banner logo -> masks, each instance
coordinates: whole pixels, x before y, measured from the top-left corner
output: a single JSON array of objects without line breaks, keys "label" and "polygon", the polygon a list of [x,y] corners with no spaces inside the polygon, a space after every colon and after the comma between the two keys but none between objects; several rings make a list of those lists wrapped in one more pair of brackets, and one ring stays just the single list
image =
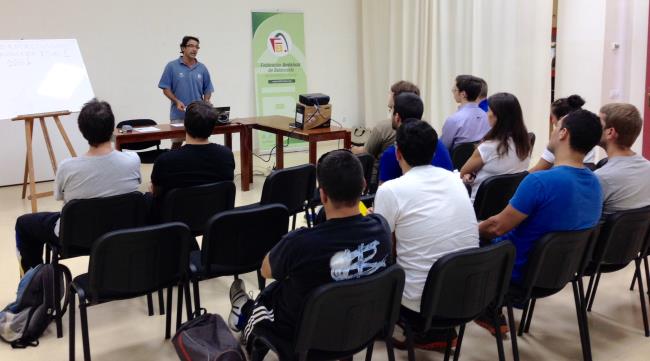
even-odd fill
[{"label": "banner logo", "polygon": [[281,57],[289,54],[289,52],[292,46],[290,37],[286,32],[280,30],[274,31],[268,36],[267,47],[270,52],[277,57]]}]

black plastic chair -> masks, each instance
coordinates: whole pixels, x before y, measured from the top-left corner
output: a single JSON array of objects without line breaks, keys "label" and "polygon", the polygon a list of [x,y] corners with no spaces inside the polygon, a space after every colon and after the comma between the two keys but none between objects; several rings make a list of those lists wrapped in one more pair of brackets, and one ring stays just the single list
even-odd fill
[{"label": "black plastic chair", "polygon": [[372,174],[375,161],[374,157],[368,153],[364,153],[356,155],[360,162],[361,162],[365,181],[366,181],[366,187],[363,192],[364,195],[368,194],[371,183]]},{"label": "black plastic chair", "polygon": [[534,132],[528,132],[529,140],[530,140],[531,150],[534,146],[536,141],[536,136]]},{"label": "black plastic chair", "polygon": [[[90,361],[90,350],[86,307],[111,301],[138,297],[167,287],[167,309],[165,338],[170,338],[172,297],[172,286],[178,285],[178,296],[176,328],[180,325],[182,313],[183,284],[186,282],[191,234],[187,226],[181,223],[168,223],[164,224],[111,232],[98,239],[92,247],[88,269],[88,273],[75,277],[71,284],[69,298],[70,306],[69,323],[69,356],[71,361],[75,359],[75,294],[78,295],[83,345],[84,361]],[[190,301],[186,293],[186,301]]]},{"label": "black plastic chair", "polygon": [[258,205],[263,205],[277,203],[285,205],[290,213],[293,217],[292,229],[295,229],[296,217],[298,213],[308,211],[308,202],[313,196],[316,183],[316,169],[314,165],[310,164],[306,164],[273,171],[266,179],[263,187],[260,202],[246,207],[254,207]]},{"label": "black plastic chair", "polygon": [[260,273],[261,264],[265,256],[282,238],[287,233],[289,221],[289,214],[287,208],[280,204],[270,204],[252,208],[234,209],[217,214],[207,222],[206,232],[203,238],[201,251],[191,251],[190,262],[191,277],[193,285],[194,301],[195,310],[200,310],[200,294],[198,285],[199,281],[232,274],[236,278],[240,274],[257,271],[259,287],[261,291],[265,286],[265,280]]},{"label": "black plastic chair", "polygon": [[[480,248],[465,250],[448,254],[436,261],[429,271],[422,295],[420,312],[421,320],[416,326],[401,318],[399,323],[404,325],[409,361],[415,361],[414,344],[414,332],[425,332],[430,329],[444,329],[449,330],[454,327],[460,326],[458,339],[453,360],[458,360],[466,324],[482,315],[486,309],[500,309],[502,301],[509,284],[515,257],[515,247],[507,241]],[[501,335],[497,331],[497,345],[499,360],[505,360]],[[449,360],[452,338],[448,338],[445,360]],[[495,325],[498,330],[497,312],[493,312]]]},{"label": "black plastic chair", "polygon": [[583,355],[584,360],[591,360],[591,351],[583,291],[582,276],[595,242],[594,232],[597,228],[591,228],[585,230],[548,233],[536,242],[530,254],[521,284],[511,284],[505,298],[507,307],[508,317],[514,360],[518,361],[519,357],[512,305],[516,303],[531,305],[526,307],[522,316],[521,323],[527,324],[520,327],[519,335],[530,326],[534,305],[531,300],[548,297],[561,291],[568,283],[572,284]]},{"label": "black plastic chair", "polygon": [[513,174],[498,175],[487,178],[482,182],[477,191],[474,203],[474,208],[476,216],[478,220],[484,220],[499,213],[508,205],[509,201],[515,193],[522,180],[528,175],[527,171]]},{"label": "black plastic chair", "polygon": [[[122,145],[122,149],[135,150],[142,150],[153,147],[157,149],[141,152],[136,152],[140,158],[142,163],[152,164],[158,156],[168,151],[168,149],[160,149],[161,142],[159,139],[154,141],[150,141],[130,143]],[[154,126],[158,123],[151,119],[131,119],[119,122],[116,127],[118,129],[125,125],[128,125],[132,127],[139,127]]]},{"label": "black plastic chair", "polygon": [[587,310],[591,312],[601,274],[614,272],[624,268],[631,262],[635,261],[635,277],[639,283],[639,292],[645,333],[646,337],[650,337],[650,333],[645,298],[640,270],[640,262],[646,255],[648,236],[650,229],[650,206],[638,209],[622,211],[609,215],[606,219],[599,237],[593,257],[586,271],[586,275],[591,276],[586,296],[588,301]]},{"label": "black plastic chair", "polygon": [[202,235],[209,219],[220,212],[232,209],[234,208],[236,188],[231,180],[183,188],[172,189],[165,194],[162,204],[161,218],[162,222],[181,222],[187,225],[194,236]]},{"label": "black plastic chair", "polygon": [[[141,226],[145,224],[146,212],[146,207],[143,194],[138,191],[126,194],[101,198],[71,200],[65,204],[61,212],[59,236],[59,244],[47,244],[46,262],[50,262],[59,268],[59,260],[89,255],[94,242],[103,235],[111,231]],[[59,302],[55,302],[56,306],[55,315],[57,337],[62,337],[61,306]],[[54,277],[55,300],[61,299],[61,293],[60,277]],[[152,307],[149,301],[149,311],[152,315]]]},{"label": "black plastic chair", "polygon": [[398,318],[405,277],[404,272],[399,266],[393,265],[387,269],[359,279],[331,283],[320,287],[313,291],[306,301],[297,325],[294,340],[288,340],[281,338],[270,330],[258,324],[252,330],[252,361],[261,361],[269,349],[274,351],[280,360],[331,360],[349,357],[366,348],[366,361],[371,359],[375,338],[381,338],[385,340],[389,360],[394,361],[394,354],[391,339],[395,323]]},{"label": "black plastic chair", "polygon": [[476,148],[478,142],[468,142],[466,143],[460,143],[455,145],[451,153],[451,158],[454,169],[460,170],[467,161],[471,156]]}]

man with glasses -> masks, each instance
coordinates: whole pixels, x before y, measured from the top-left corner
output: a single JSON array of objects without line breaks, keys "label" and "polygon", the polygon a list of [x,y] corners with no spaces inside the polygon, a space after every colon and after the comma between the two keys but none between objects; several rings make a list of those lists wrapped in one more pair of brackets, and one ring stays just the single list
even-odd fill
[{"label": "man with glasses", "polygon": [[[205,65],[199,62],[196,57],[199,49],[199,38],[192,36],[184,36],[180,45],[180,51],[182,55],[177,59],[170,61],[166,66],[159,82],[158,87],[163,90],[163,94],[171,101],[170,114],[170,119],[171,123],[182,123],[184,118],[185,109],[192,101],[202,100],[209,102],[211,95],[214,90],[209,73]],[[179,148],[182,143],[182,139],[174,139],[172,146],[173,150]]]}]

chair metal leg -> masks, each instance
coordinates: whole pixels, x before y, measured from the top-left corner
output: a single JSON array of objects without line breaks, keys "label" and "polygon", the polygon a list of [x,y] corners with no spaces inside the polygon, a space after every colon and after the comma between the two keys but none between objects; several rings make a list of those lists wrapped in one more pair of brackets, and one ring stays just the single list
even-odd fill
[{"label": "chair metal leg", "polygon": [[187,282],[183,282],[184,294],[186,307],[187,319],[188,321],[192,319],[193,319],[192,304],[191,296],[190,291],[190,285],[188,280]]},{"label": "chair metal leg", "polygon": [[53,280],[54,294],[55,318],[56,328],[56,332],[57,338],[63,338],[62,323],[61,297],[61,287],[59,274],[58,259],[58,255],[54,255],[53,260],[53,264],[54,270],[52,273],[54,278]]},{"label": "chair metal leg", "polygon": [[[514,361],[519,361],[519,355],[517,343],[517,336],[515,332],[510,332],[511,336],[511,338],[513,357]],[[514,318],[512,305],[509,301],[507,304],[508,321],[510,330],[514,330],[515,328]]]},{"label": "chair metal leg", "polygon": [[527,317],[530,304],[531,300],[528,300],[525,304],[525,305],[522,311],[521,321],[518,330],[517,329],[518,336],[522,336],[523,334]]},{"label": "chair metal leg", "polygon": [[526,318],[524,331],[525,333],[529,333],[530,325],[532,321],[532,318],[535,306],[536,300],[537,299],[531,299],[528,312],[527,318]]},{"label": "chair metal leg", "polygon": [[449,328],[447,331],[447,344],[445,350],[445,352],[444,361],[449,361],[449,360],[451,353],[451,347],[453,330],[455,330],[453,328]]},{"label": "chair metal leg", "polygon": [[582,350],[583,356],[583,360],[590,361],[590,354],[588,350],[590,346],[586,338],[585,329],[585,320],[582,313],[582,305],[580,301],[579,291],[578,288],[577,283],[575,280],[571,282],[572,284],[573,292],[577,318]]},{"label": "chair metal leg", "polygon": [[[648,261],[648,256],[645,256],[643,259],[645,271],[646,281],[646,286],[649,279],[650,281],[650,271]],[[650,290],[649,288],[647,293],[650,295]]]},{"label": "chair metal leg", "polygon": [[413,331],[411,327],[408,323],[405,323],[404,329],[406,336],[406,340],[408,355],[408,361],[415,361],[414,342],[414,335]]},{"label": "chair metal leg", "polygon": [[594,286],[591,292],[587,307],[587,311],[591,311],[595,297],[601,275],[601,274],[599,271],[598,274],[596,276]]},{"label": "chair metal leg", "polygon": [[147,298],[148,316],[153,316],[154,312],[153,307],[153,303],[152,294],[150,293],[145,297]]},{"label": "chair metal leg", "polygon": [[[373,352],[374,341],[371,341],[367,348],[365,360],[367,361],[371,361]],[[348,358],[351,360],[352,358],[353,357]]]},{"label": "chair metal leg", "polygon": [[177,287],[177,300],[176,321],[176,326],[175,330],[178,330],[182,321],[182,317],[183,295],[183,287],[180,283]]},{"label": "chair metal leg", "polygon": [[[463,338],[465,330],[466,324],[462,324],[459,328],[458,338],[457,340],[457,344],[455,348],[453,361],[458,361],[460,353]],[[498,326],[497,329],[498,331]]]},{"label": "chair metal leg", "polygon": [[648,318],[643,285],[643,281],[641,277],[640,266],[640,259],[636,258],[635,261],[635,265],[636,267],[635,272],[637,276],[640,299],[643,318],[644,327],[645,335],[646,337],[650,337],[650,331],[648,322]]},{"label": "chair metal leg", "polygon": [[258,284],[259,290],[262,291],[265,287],[266,283],[266,279],[262,276],[261,271],[259,268],[256,272],[257,272]]},{"label": "chair metal leg", "polygon": [[84,361],[91,361],[90,351],[89,340],[88,323],[87,316],[86,304],[85,300],[80,299],[79,302],[80,319],[81,323],[82,339],[83,347]]},{"label": "chair metal leg", "polygon": [[69,299],[69,361],[75,361],[75,329],[76,325],[75,314],[75,307],[76,309],[75,300],[76,294],[70,286]]},{"label": "chair metal leg", "polygon": [[387,336],[385,339],[386,348],[389,361],[395,361],[394,346],[393,348],[392,337],[392,331],[389,335],[388,333]]},{"label": "chair metal leg", "polygon": [[[499,361],[505,361],[505,354],[503,344],[503,336],[500,330],[500,325],[499,316],[502,312],[500,307],[494,310],[493,325],[497,331],[495,336],[496,340]],[[457,361],[457,359],[453,360]],[[515,331],[510,331],[513,332]]]},{"label": "chair metal leg", "polygon": [[588,320],[586,310],[586,304],[584,294],[584,288],[582,280],[582,277],[579,277],[577,281],[578,287],[579,296],[580,304],[580,310],[582,315],[584,328],[584,334],[586,342],[589,361],[592,357],[590,340],[589,327]]},{"label": "chair metal leg", "polygon": [[165,339],[169,339],[171,337],[170,333],[171,329],[171,319],[172,297],[172,287],[168,287],[167,290],[167,305],[166,320],[166,324]]},{"label": "chair metal leg", "polygon": [[193,288],[194,304],[195,312],[200,312],[201,305],[200,304],[200,298],[199,283],[198,279],[193,279],[192,282]]},{"label": "chair metal leg", "polygon": [[164,315],[165,314],[164,307],[165,309],[164,303],[163,290],[161,289],[159,290],[158,291],[158,295],[159,311],[160,315]]},{"label": "chair metal leg", "polygon": [[295,230],[296,226],[296,214],[294,214],[293,217],[292,226],[292,230]]},{"label": "chair metal leg", "polygon": [[632,291],[634,290],[635,284],[637,279],[636,272],[633,276],[630,286],[629,290]]}]

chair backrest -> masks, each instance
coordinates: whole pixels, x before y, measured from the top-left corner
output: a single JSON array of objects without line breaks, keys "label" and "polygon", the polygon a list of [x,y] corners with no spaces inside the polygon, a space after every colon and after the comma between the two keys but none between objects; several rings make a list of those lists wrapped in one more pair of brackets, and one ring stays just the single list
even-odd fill
[{"label": "chair backrest", "polygon": [[399,315],[399,311],[405,278],[404,271],[396,264],[384,270],[360,279],[337,282],[324,285],[314,290],[306,300],[295,335],[295,351],[299,354],[304,354],[309,350],[336,352],[355,350],[370,342],[381,332],[385,332],[390,336]]},{"label": "chair backrest", "polygon": [[126,298],[149,293],[164,287],[173,285],[183,278],[188,268],[190,241],[191,236],[189,228],[182,223],[176,222],[150,226],[134,228],[107,233],[95,242],[92,249],[88,268],[90,293],[93,300],[104,299]]},{"label": "chair backrest", "polygon": [[366,188],[363,193],[366,194],[368,191],[368,187],[370,186],[375,159],[373,156],[368,153],[357,154],[357,158],[361,161],[363,172],[366,183]]},{"label": "chair backrest", "polygon": [[602,263],[614,265],[625,265],[635,259],[644,248],[647,234],[650,229],[650,207],[644,207],[639,209],[635,209],[617,212],[606,217],[599,236],[592,260],[596,263]]},{"label": "chair backrest", "polygon": [[202,263],[204,267],[211,265],[218,265],[223,268],[231,269],[235,273],[245,273],[260,268],[263,258],[281,239],[288,232],[289,216],[287,208],[280,204],[270,204],[251,208],[234,209],[219,213],[211,218],[208,222],[202,244]]},{"label": "chair backrest", "polygon": [[600,169],[602,167],[608,162],[608,158],[607,157],[600,160],[596,163],[596,169]]},{"label": "chair backrest", "polygon": [[234,208],[236,187],[231,180],[183,188],[172,189],[166,193],[162,203],[161,218],[163,222],[181,222],[187,225],[194,235],[203,234],[206,226],[206,222],[217,213]]},{"label": "chair backrest", "polygon": [[531,150],[534,147],[536,139],[536,136],[534,132],[528,132],[529,140],[530,140]]},{"label": "chair backrest", "polygon": [[60,258],[67,258],[89,254],[93,243],[101,236],[111,231],[141,226],[145,224],[147,211],[143,194],[139,192],[133,192],[125,194],[101,198],[71,200],[65,204],[61,212],[59,237],[61,245],[59,252]]},{"label": "chair backrest", "polygon": [[[122,121],[117,124],[116,128],[120,128],[124,125],[129,125],[133,127],[137,127],[154,126],[158,123],[151,119],[130,119]],[[162,141],[158,140],[153,141],[139,142],[123,144],[122,149],[136,150],[140,150],[160,145]]]},{"label": "chair backrest", "polygon": [[595,228],[590,228],[585,230],[553,232],[548,233],[536,242],[529,256],[522,284],[528,299],[534,288],[540,288],[559,291],[579,273],[585,254],[588,250],[590,241]]},{"label": "chair backrest", "polygon": [[309,200],[313,196],[316,182],[316,169],[314,165],[310,164],[305,164],[288,168],[273,171],[266,179],[263,186],[260,204],[280,203],[286,206],[290,214],[298,213],[304,209],[305,202]]},{"label": "chair backrest", "polygon": [[467,161],[471,156],[475,149],[478,142],[468,142],[466,143],[460,143],[454,147],[451,153],[452,162],[454,169],[460,170]]},{"label": "chair backrest", "polygon": [[420,311],[425,321],[425,330],[429,327],[433,319],[455,319],[461,324],[478,317],[492,302],[500,305],[508,287],[515,258],[515,248],[510,241],[504,241],[489,246],[464,250],[447,254],[436,261],[429,271],[422,295]]},{"label": "chair backrest", "polygon": [[513,174],[498,175],[487,178],[482,182],[477,191],[474,203],[474,208],[476,216],[478,220],[484,220],[501,212],[508,204],[522,180],[528,175],[527,171]]}]

